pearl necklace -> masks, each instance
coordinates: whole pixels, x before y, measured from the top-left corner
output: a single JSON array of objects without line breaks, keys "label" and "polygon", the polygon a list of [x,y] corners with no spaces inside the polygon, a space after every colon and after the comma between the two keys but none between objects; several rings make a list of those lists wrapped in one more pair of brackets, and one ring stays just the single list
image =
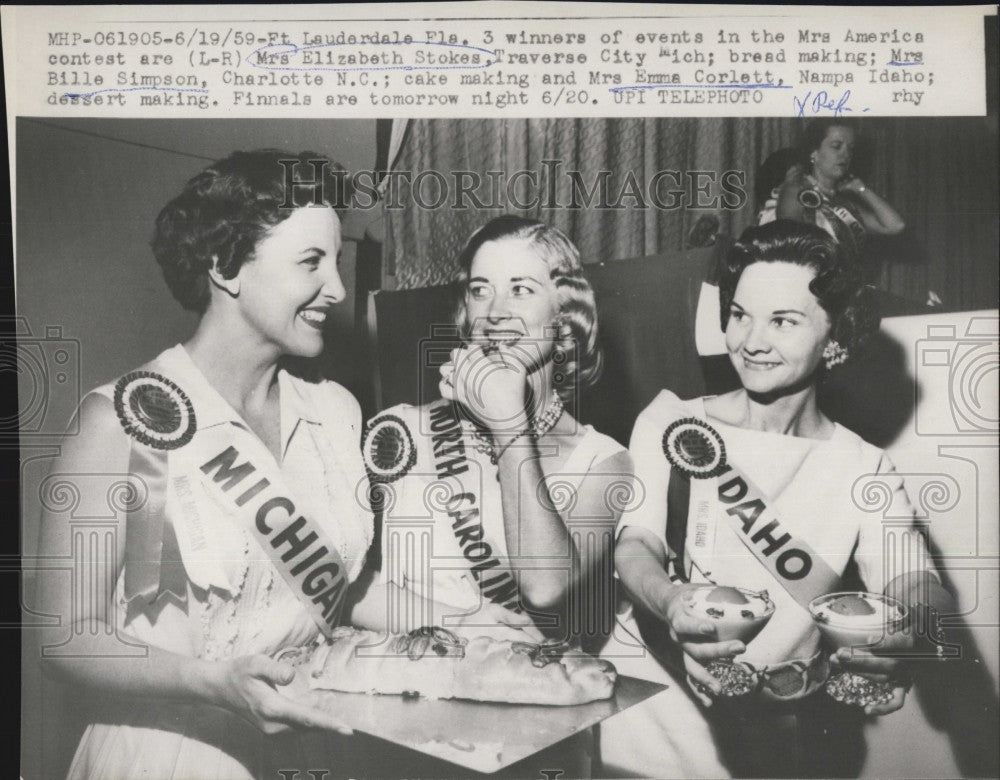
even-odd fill
[{"label": "pearl necklace", "polygon": [[519,438],[524,435],[529,435],[537,439],[549,432],[560,418],[564,410],[564,405],[557,392],[553,389],[551,401],[543,414],[539,416],[529,428],[516,434],[514,438],[499,453],[491,436],[484,433],[477,427],[470,424],[475,448],[479,453],[489,455],[490,460],[493,465],[498,465],[499,458],[503,451]]}]

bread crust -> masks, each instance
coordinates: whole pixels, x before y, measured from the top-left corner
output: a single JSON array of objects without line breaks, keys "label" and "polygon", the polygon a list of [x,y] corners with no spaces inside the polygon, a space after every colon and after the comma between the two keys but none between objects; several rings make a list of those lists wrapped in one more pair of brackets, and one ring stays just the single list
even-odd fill
[{"label": "bread crust", "polygon": [[612,664],[563,645],[499,641],[483,636],[468,641],[440,628],[425,628],[403,635],[386,637],[375,632],[343,627],[336,630],[330,641],[318,647],[307,665],[310,688],[374,694],[418,695],[427,698],[453,698],[523,704],[572,705],[610,698],[613,694],[617,673]]}]

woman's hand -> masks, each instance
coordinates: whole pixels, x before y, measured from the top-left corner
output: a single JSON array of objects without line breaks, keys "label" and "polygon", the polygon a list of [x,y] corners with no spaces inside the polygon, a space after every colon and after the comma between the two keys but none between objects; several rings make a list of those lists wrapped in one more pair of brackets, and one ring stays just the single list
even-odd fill
[{"label": "woman's hand", "polygon": [[529,363],[523,350],[504,346],[473,344],[451,351],[451,360],[440,368],[442,378],[439,388],[443,398],[459,402],[495,433],[523,428],[527,421],[526,412],[527,378]]},{"label": "woman's hand", "polygon": [[458,635],[470,639],[480,636],[486,636],[501,641],[511,641],[537,643],[543,642],[545,637],[528,616],[514,612],[494,603],[485,603],[478,611],[463,616],[451,629]]},{"label": "woman's hand", "polygon": [[[712,621],[692,616],[685,611],[681,597],[686,592],[703,586],[697,585],[673,585],[662,600],[661,614],[668,627],[671,638],[679,645],[683,652],[686,672],[695,684],[695,692],[700,694],[699,686],[717,696],[722,693],[721,683],[706,670],[706,665],[715,660],[729,660],[746,650],[745,644],[739,640],[717,641],[717,629]],[[708,703],[703,697],[703,702]]]},{"label": "woman's hand", "polygon": [[867,188],[863,181],[858,177],[849,175],[838,185],[837,189],[841,191],[846,191],[858,194],[865,192]]},{"label": "woman's hand", "polygon": [[[352,733],[350,729],[327,713],[277,691],[276,686],[289,686],[295,677],[295,669],[288,664],[277,661],[265,655],[247,655],[220,664],[221,678],[218,682],[221,704],[268,735],[286,731],[293,727],[308,728],[327,728],[346,734]],[[288,692],[295,690],[289,687]]]},{"label": "woman's hand", "polygon": [[868,231],[885,235],[896,235],[905,229],[906,224],[903,218],[890,203],[869,188],[857,177],[849,175],[838,186],[838,191],[851,193],[858,205],[858,214],[856,215]]},{"label": "woman's hand", "polygon": [[910,649],[913,645],[913,635],[906,631],[900,631],[886,637],[879,645],[869,648],[841,647],[831,657],[831,665],[834,671],[845,670],[862,676],[876,683],[888,684],[892,686],[892,698],[886,703],[866,706],[865,713],[872,715],[885,715],[900,709],[904,704],[909,685],[910,672],[905,661],[898,657],[899,652]]}]

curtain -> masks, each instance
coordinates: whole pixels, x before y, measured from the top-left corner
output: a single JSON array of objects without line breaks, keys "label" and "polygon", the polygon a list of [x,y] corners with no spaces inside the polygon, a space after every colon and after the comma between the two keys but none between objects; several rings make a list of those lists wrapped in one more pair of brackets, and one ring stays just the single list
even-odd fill
[{"label": "curtain", "polygon": [[873,147],[874,186],[890,200],[907,221],[907,230],[899,238],[880,242],[885,260],[882,287],[904,298],[924,302],[928,291],[935,291],[947,311],[996,308],[999,294],[997,263],[1000,233],[996,120],[982,117],[930,117],[917,120],[869,119],[864,125],[866,138]]},{"label": "curtain", "polygon": [[[783,120],[712,119],[535,119],[531,120],[414,120],[395,165],[396,173],[408,172],[411,183],[398,176],[393,184],[399,188],[386,199],[388,265],[396,269],[395,288],[404,289],[444,283],[454,278],[456,258],[471,233],[494,216],[509,212],[540,219],[561,229],[575,241],[586,263],[685,249],[685,238],[700,216],[714,216],[723,232],[734,236],[754,220],[754,167],[745,163],[793,141],[793,125]],[[449,198],[438,204],[441,176],[456,196],[456,180],[478,175],[484,183],[473,191],[479,200]],[[745,200],[737,210],[724,207],[721,178],[725,171],[734,171],[727,202],[732,206],[743,191]],[[661,172],[656,196],[648,190]],[[707,191],[700,195],[694,189],[699,186]]]},{"label": "curtain", "polygon": [[[704,219],[722,236],[735,237],[755,219],[757,205],[753,194],[757,169],[772,152],[795,145],[803,128],[803,120],[786,118],[648,119],[587,119],[475,120],[413,120],[394,166],[399,174],[405,172],[418,187],[399,179],[393,202],[387,201],[387,267],[395,269],[394,288],[404,289],[444,283],[454,278],[457,256],[472,231],[496,215],[515,212],[557,226],[573,239],[586,263],[685,250]],[[997,298],[998,204],[996,127],[981,117],[865,119],[858,123],[861,134],[855,169],[873,189],[894,204],[909,224],[902,236],[872,239],[871,250],[882,262],[881,286],[893,294],[923,303],[932,289],[950,310],[995,307]],[[594,198],[589,207],[573,207],[573,174],[588,190],[604,176],[610,196]],[[661,179],[660,206],[625,194],[631,180],[641,193],[663,171],[679,172],[679,178]],[[725,173],[746,198],[730,209],[719,198]],[[473,191],[480,201],[459,197],[456,179],[479,176],[484,183]],[[708,186],[708,195],[697,196],[697,185]],[[673,204],[668,190],[682,191]],[[439,198],[442,187],[450,192],[448,198]],[[517,171],[532,172],[534,182]],[[509,186],[495,186],[502,176]],[[585,201],[578,190],[577,206]]]}]

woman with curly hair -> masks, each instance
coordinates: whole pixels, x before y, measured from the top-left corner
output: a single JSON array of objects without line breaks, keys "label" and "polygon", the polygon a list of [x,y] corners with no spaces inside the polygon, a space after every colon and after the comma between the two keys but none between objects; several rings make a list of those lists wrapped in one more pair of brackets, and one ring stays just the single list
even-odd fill
[{"label": "woman with curly hair", "polygon": [[[93,579],[91,598],[82,598],[69,578],[52,569],[40,573],[43,610],[64,617],[72,633],[72,652],[46,655],[49,671],[79,686],[99,701],[69,770],[70,778],[267,778],[303,759],[297,744],[302,728],[341,725],[282,692],[294,669],[273,659],[282,649],[304,644],[337,626],[347,584],[358,576],[373,535],[371,509],[363,502],[367,483],[357,444],[361,431],[360,407],[348,390],[331,382],[306,382],[282,368],[284,357],[318,357],[324,346],[324,325],[332,307],[346,296],[337,265],[341,247],[340,215],[350,197],[345,172],[314,155],[266,151],[235,153],[197,174],[159,214],[152,246],[170,289],[183,306],[201,315],[193,336],[121,378],[86,395],[78,411],[79,435],[68,437],[53,472],[76,488],[84,505],[96,506],[114,491],[122,492],[125,510],[113,516],[112,542],[103,547],[75,545],[67,519],[50,501],[42,520],[42,556],[72,556],[78,571]],[[287,186],[294,165],[306,167],[295,179],[316,179],[312,185]],[[51,629],[51,647],[66,643],[63,627]]]},{"label": "woman with curly hair", "polygon": [[[443,623],[469,635],[486,634],[513,640],[541,639],[536,622],[552,638],[564,640],[596,635],[602,604],[610,606],[611,535],[621,509],[620,493],[630,488],[631,462],[627,451],[607,436],[577,422],[567,408],[577,388],[595,380],[601,366],[593,290],[582,274],[578,250],[559,229],[509,214],[492,220],[473,234],[459,259],[461,272],[456,319],[462,342],[441,364],[441,400],[419,408],[403,405],[386,410],[369,422],[363,450],[371,479],[381,483],[385,505],[381,582],[352,617],[358,623],[383,626],[387,610],[400,620]],[[409,557],[400,545],[403,534],[416,518],[426,518],[432,533],[431,550]],[[432,567],[431,560],[449,563]]]},{"label": "woman with curly hair", "polygon": [[[621,672],[667,683],[671,689],[602,724],[602,753],[608,773],[659,777],[852,775],[861,769],[860,709],[845,706],[824,693],[830,662],[889,687],[880,701],[869,700],[863,712],[880,716],[901,708],[907,692],[907,675],[895,654],[910,640],[903,634],[875,648],[825,650],[808,606],[816,597],[848,589],[852,570],[867,589],[898,599],[905,607],[923,603],[945,611],[950,600],[928,562],[926,541],[917,529],[904,527],[895,546],[884,543],[882,519],[853,501],[854,485],[861,477],[877,479],[894,502],[886,517],[913,518],[902,482],[885,453],[825,416],[817,406],[817,383],[855,355],[879,324],[857,260],[817,226],[781,220],[747,230],[729,253],[720,281],[721,317],[727,349],[742,386],[724,395],[685,400],[664,389],[636,421],[630,446],[646,499],[622,517],[616,551],[616,570],[631,604],[619,613],[617,640],[603,650]],[[758,634],[736,639],[721,628],[725,615],[752,620],[772,614]]]}]

